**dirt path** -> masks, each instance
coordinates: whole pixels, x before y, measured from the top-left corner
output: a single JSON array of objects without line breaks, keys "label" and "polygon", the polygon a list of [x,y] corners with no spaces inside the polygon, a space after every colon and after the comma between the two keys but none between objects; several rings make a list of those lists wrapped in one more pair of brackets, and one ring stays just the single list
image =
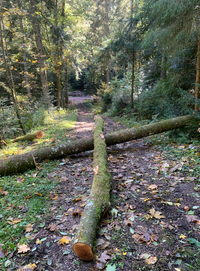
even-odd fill
[{"label": "dirt path", "polygon": [[[184,206],[199,206],[192,194],[195,185],[187,184],[184,172],[173,166],[173,162],[168,159],[154,147],[149,145],[143,139],[108,147],[108,163],[112,176],[111,205],[110,210],[102,220],[97,234],[96,253],[96,259],[92,262],[81,261],[72,250],[71,240],[76,232],[85,203],[90,190],[93,177],[92,156],[92,151],[68,157],[60,161],[60,166],[48,176],[50,181],[58,181],[56,196],[52,201],[49,215],[43,228],[37,234],[32,242],[32,251],[29,255],[29,262],[37,262],[38,270],[79,271],[106,270],[106,263],[108,271],[154,270],[158,271],[173,270],[191,270],[177,268],[187,261],[189,265],[191,260],[187,260],[187,245],[184,241],[185,236],[198,239],[199,228],[193,229],[194,224],[187,221]],[[76,129],[70,134],[74,138],[80,138],[91,136],[94,122],[93,116],[85,106],[78,104],[79,114]],[[123,126],[104,116],[105,124],[105,133],[122,129]],[[69,244],[62,245],[57,243],[64,236],[68,236]],[[36,245],[36,238],[44,240],[41,244]],[[48,227],[53,224],[52,232]],[[185,254],[180,253],[185,250]]]}]

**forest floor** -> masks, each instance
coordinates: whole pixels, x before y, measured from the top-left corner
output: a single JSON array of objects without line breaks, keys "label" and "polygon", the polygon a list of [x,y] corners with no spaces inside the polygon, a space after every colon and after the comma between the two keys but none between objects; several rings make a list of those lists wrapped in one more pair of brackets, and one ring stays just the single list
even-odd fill
[{"label": "forest floor", "polygon": [[[37,213],[41,221],[32,225],[23,234],[29,240],[27,248],[22,246],[16,251],[8,255],[7,264],[2,270],[14,270],[23,271],[40,270],[49,271],[53,270],[62,271],[93,271],[97,270],[118,271],[122,270],[127,271],[153,270],[158,271],[170,270],[174,271],[193,270],[200,270],[200,195],[199,176],[194,176],[192,156],[196,155],[196,147],[191,144],[190,146],[183,145],[169,146],[174,149],[174,154],[169,155],[168,151],[161,150],[158,146],[150,144],[148,139],[142,139],[107,147],[108,157],[108,166],[112,176],[111,189],[111,203],[110,210],[101,220],[97,234],[97,238],[94,261],[88,262],[80,260],[72,250],[72,239],[76,232],[85,203],[89,194],[93,177],[93,152],[90,151],[64,158],[56,163],[56,167],[47,173],[48,181],[55,184],[54,190],[51,194],[49,210],[44,213]],[[78,118],[75,128],[69,132],[72,139],[91,137],[94,123],[93,115],[82,102],[76,105],[79,111]],[[106,116],[102,116],[104,120],[104,134],[126,128],[121,124],[116,122]],[[34,174],[35,181],[33,185],[37,185],[37,181],[42,173],[42,164],[40,170]],[[29,170],[25,178],[33,174]],[[3,252],[0,245],[0,258]],[[13,225],[18,225],[12,221]]]}]

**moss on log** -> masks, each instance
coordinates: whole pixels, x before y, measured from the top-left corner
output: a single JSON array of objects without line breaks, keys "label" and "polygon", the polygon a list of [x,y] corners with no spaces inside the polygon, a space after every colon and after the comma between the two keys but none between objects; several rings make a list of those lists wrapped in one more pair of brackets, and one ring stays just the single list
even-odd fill
[{"label": "moss on log", "polygon": [[23,136],[18,137],[10,141],[12,142],[27,141],[33,141],[34,139],[38,139],[43,137],[43,132],[41,131],[37,131],[33,133],[27,134]]},{"label": "moss on log", "polygon": [[[94,146],[94,142],[93,138],[82,138],[82,139],[67,143],[63,144],[59,144],[54,146],[42,148],[25,154],[17,155],[10,157],[7,159],[0,160],[0,176],[8,175],[23,172],[29,169],[35,168],[35,162],[37,163],[45,160],[46,159],[56,159],[79,153],[85,151],[92,150]],[[106,135],[105,136],[106,145],[108,146],[132,140],[141,138],[160,133],[174,129],[183,127],[190,123],[194,116],[183,116],[179,117],[170,119],[131,129],[127,129],[117,132]]]},{"label": "moss on log", "polygon": [[111,175],[107,167],[107,160],[106,145],[104,136],[102,132],[103,128],[103,118],[97,117],[95,121],[94,136],[94,143],[93,166],[94,174],[92,186],[90,194],[83,212],[78,230],[74,239],[73,249],[80,258],[84,260],[91,260],[94,258],[93,249],[94,242],[96,238],[96,231],[98,223],[101,217],[102,209],[108,207],[110,203],[110,183]]}]

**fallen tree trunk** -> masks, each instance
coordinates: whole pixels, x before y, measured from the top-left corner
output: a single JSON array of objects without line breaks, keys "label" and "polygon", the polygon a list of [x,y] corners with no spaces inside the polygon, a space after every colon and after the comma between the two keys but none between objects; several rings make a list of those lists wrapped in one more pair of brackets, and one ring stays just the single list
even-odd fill
[{"label": "fallen tree trunk", "polygon": [[75,236],[73,245],[73,249],[78,256],[80,258],[84,260],[91,260],[94,258],[93,249],[94,242],[96,238],[96,231],[98,223],[101,217],[102,211],[105,207],[106,210],[110,204],[110,185],[111,175],[107,167],[107,160],[106,145],[104,135],[102,134],[103,126],[103,120],[101,117],[97,117],[95,121],[94,136],[94,145],[93,164],[93,168],[94,174],[92,186],[90,194],[85,206],[81,219],[78,230]]},{"label": "fallen tree trunk", "polygon": [[[0,161],[0,176],[3,176],[23,172],[29,169],[35,168],[36,166],[35,162],[40,162],[46,159],[56,159],[79,153],[85,151],[92,150],[94,146],[93,142],[93,138],[82,138],[82,139],[64,144],[61,144],[49,147],[42,148],[25,154],[17,155],[8,158]],[[170,119],[135,128],[130,129],[126,129],[121,131],[105,135],[106,145],[108,146],[140,138],[145,137],[174,129],[183,127],[190,123],[194,116],[183,116],[179,117]]]},{"label": "fallen tree trunk", "polygon": [[10,141],[12,142],[27,141],[33,141],[34,139],[38,139],[43,137],[43,132],[41,131],[37,131],[33,133],[27,134],[23,136],[18,137]]}]

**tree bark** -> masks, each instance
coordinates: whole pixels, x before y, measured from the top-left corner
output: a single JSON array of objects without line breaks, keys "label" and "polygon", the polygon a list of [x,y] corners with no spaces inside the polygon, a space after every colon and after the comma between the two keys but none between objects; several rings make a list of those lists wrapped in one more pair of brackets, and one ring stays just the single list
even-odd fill
[{"label": "tree bark", "polygon": [[27,141],[34,141],[32,140],[42,138],[43,134],[42,131],[36,131],[36,132],[28,134],[27,134],[23,136],[18,137],[10,141],[12,142]]},{"label": "tree bark", "polygon": [[[24,71],[25,85],[29,99],[33,98],[32,97],[30,87],[28,71],[27,61],[26,52],[24,46],[25,46],[25,42],[24,35],[25,37],[24,30],[22,16],[23,15],[19,15],[19,19],[21,32],[22,36],[21,38],[22,40],[23,56]],[[22,9],[21,0],[17,0],[18,6],[20,10]]]},{"label": "tree bark", "polygon": [[3,25],[3,29],[4,29],[2,5],[2,0],[0,0],[1,13],[0,20],[0,39],[2,50],[6,73],[8,83],[11,93],[14,106],[15,110],[19,123],[21,129],[24,135],[26,134],[25,130],[23,126],[20,111],[18,105],[16,96],[15,91],[15,87],[12,74],[9,63],[9,57],[8,60],[8,65],[7,63],[5,50],[4,45],[5,43],[6,50],[8,56],[7,44],[6,39],[3,39],[2,28]]},{"label": "tree bark", "polygon": [[131,86],[131,106],[133,109],[133,101],[134,89],[135,75],[135,52],[133,52],[132,55],[132,71]]},{"label": "tree bark", "polygon": [[197,101],[199,98],[199,91],[200,75],[200,36],[199,34],[198,41],[197,57],[196,72],[196,78],[195,93],[195,100],[196,98],[195,105],[195,110],[198,111],[199,109]]},{"label": "tree bark", "polygon": [[78,230],[75,236],[73,245],[73,249],[78,256],[80,258],[84,260],[92,260],[94,257],[93,251],[93,247],[96,236],[96,231],[98,223],[101,217],[102,212],[103,208],[105,210],[109,207],[110,203],[110,185],[111,175],[107,167],[107,156],[105,139],[103,135],[103,120],[101,117],[97,117],[95,121],[94,136],[94,145],[93,166],[94,174],[92,186],[90,194],[85,207],[84,211],[82,215]]},{"label": "tree bark", "polygon": [[[20,172],[23,172],[29,169],[35,168],[35,162],[40,162],[46,159],[56,159],[79,153],[85,151],[92,150],[94,146],[93,138],[82,138],[82,139],[64,144],[61,144],[50,147],[42,148],[25,154],[17,155],[11,157],[7,159],[0,160],[0,176],[8,175]],[[187,115],[189,116],[183,116],[170,119],[150,124],[135,128],[122,130],[122,131],[109,134],[105,135],[106,145],[109,146],[149,136],[167,131],[174,129],[183,127],[190,123],[194,116]]]},{"label": "tree bark", "polygon": [[47,76],[47,72],[45,66],[45,59],[43,49],[42,39],[41,37],[40,26],[37,18],[36,9],[36,1],[34,0],[30,0],[32,13],[33,13],[32,16],[33,26],[35,34],[35,38],[38,52],[38,64],[40,71],[41,82],[43,95],[43,100],[46,108],[50,107],[49,106],[49,94]]}]

